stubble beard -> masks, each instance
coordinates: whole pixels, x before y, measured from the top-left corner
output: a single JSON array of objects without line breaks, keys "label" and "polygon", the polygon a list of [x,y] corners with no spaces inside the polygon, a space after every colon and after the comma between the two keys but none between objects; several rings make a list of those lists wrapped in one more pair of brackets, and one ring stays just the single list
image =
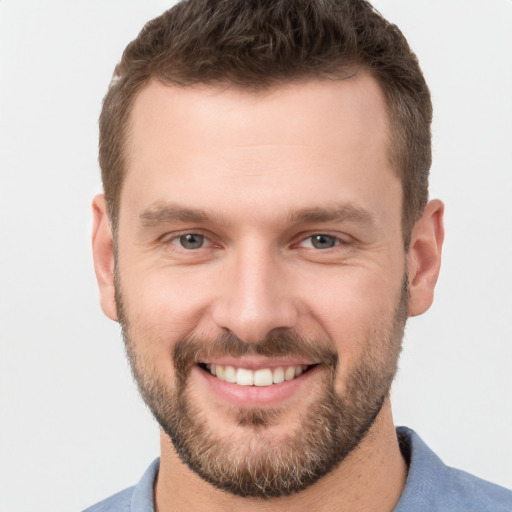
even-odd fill
[{"label": "stubble beard", "polygon": [[[248,344],[228,333],[213,340],[187,336],[176,343],[172,356],[176,382],[170,384],[159,377],[151,360],[139,347],[144,347],[143,335],[135,336],[127,317],[120,284],[115,285],[119,319],[133,375],[144,400],[165,433],[169,436],[180,459],[201,478],[218,488],[238,496],[265,499],[286,496],[303,490],[334,469],[354,451],[370,430],[389,392],[397,367],[407,315],[408,289],[405,275],[400,296],[393,318],[368,334],[364,354],[357,366],[346,377],[345,391],[342,397],[335,388],[339,360],[332,343],[326,340],[309,340],[292,331],[281,329],[273,331],[260,344]],[[297,356],[320,362],[323,382],[317,388],[309,406],[286,435],[278,438],[267,433],[273,426],[278,424],[283,413],[280,409],[257,408],[241,408],[233,411],[235,424],[243,432],[238,440],[229,435],[223,436],[209,428],[207,415],[192,398],[188,379],[192,366],[201,359],[216,356],[240,356],[247,354],[258,354],[270,357]]]}]

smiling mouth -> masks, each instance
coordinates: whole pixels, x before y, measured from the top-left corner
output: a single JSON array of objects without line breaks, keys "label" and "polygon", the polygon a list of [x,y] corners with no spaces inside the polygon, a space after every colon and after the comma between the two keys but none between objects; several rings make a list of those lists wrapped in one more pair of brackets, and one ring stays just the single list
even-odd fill
[{"label": "smiling mouth", "polygon": [[317,365],[300,365],[284,366],[273,368],[265,368],[254,370],[228,365],[198,363],[200,368],[222,381],[239,385],[240,386],[256,386],[263,387],[281,383],[295,379],[304,373],[309,371]]}]

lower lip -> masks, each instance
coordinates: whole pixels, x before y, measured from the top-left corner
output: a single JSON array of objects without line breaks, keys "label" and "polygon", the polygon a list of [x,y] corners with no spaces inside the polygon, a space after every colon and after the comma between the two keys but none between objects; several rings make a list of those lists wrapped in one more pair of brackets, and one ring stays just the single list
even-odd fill
[{"label": "lower lip", "polygon": [[294,397],[300,390],[305,385],[319,372],[319,366],[313,367],[292,380],[268,386],[242,386],[220,380],[198,366],[194,366],[192,370],[192,377],[200,377],[219,399],[235,407],[251,408],[268,407],[277,406]]}]

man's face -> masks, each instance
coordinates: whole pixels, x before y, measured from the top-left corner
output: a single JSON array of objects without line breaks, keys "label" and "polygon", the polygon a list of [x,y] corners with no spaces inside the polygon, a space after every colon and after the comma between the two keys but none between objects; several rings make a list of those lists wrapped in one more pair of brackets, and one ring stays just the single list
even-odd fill
[{"label": "man's face", "polygon": [[401,185],[388,160],[388,128],[384,97],[373,79],[363,73],[343,81],[308,81],[255,94],[231,88],[196,87],[178,88],[152,83],[139,94],[132,113],[126,180],[123,184],[117,245],[116,298],[132,367],[143,395],[183,461],[210,483],[242,496],[277,496],[301,490],[332,469],[361,441],[379,412],[395,373],[406,316],[407,293],[401,219]]}]

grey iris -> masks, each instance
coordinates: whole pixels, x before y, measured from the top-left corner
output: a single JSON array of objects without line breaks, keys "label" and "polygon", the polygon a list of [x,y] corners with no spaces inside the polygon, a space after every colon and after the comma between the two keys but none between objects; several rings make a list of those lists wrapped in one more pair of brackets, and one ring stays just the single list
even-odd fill
[{"label": "grey iris", "polygon": [[197,249],[202,247],[204,243],[204,236],[196,234],[186,234],[179,238],[181,246],[187,249]]},{"label": "grey iris", "polygon": [[311,237],[313,246],[318,249],[326,249],[334,247],[336,243],[336,239],[333,237],[327,235],[319,234],[320,235],[315,235]]}]

